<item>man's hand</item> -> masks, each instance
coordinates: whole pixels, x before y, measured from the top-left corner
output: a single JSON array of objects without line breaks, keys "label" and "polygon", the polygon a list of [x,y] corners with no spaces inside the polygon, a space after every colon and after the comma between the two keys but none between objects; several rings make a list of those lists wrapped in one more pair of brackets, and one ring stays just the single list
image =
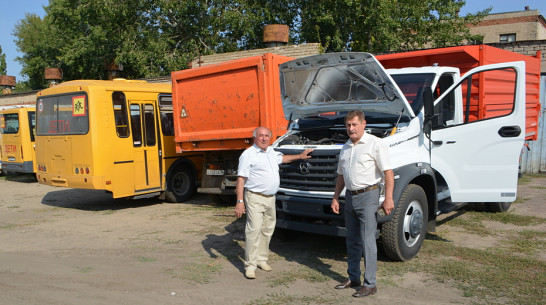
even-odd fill
[{"label": "man's hand", "polygon": [[246,213],[246,211],[245,207],[244,202],[238,202],[236,205],[235,209],[235,213],[238,218],[242,217],[242,215]]},{"label": "man's hand", "polygon": [[392,199],[393,198],[386,198],[382,204],[381,205],[386,214],[386,215],[390,215],[394,208],[394,203]]},{"label": "man's hand", "polygon": [[335,198],[332,199],[331,207],[332,211],[336,214],[339,214],[339,203],[337,199]]},{"label": "man's hand", "polygon": [[304,150],[301,154],[300,152],[299,158],[303,160],[311,158],[311,156],[307,155],[313,151],[313,149],[308,149]]}]

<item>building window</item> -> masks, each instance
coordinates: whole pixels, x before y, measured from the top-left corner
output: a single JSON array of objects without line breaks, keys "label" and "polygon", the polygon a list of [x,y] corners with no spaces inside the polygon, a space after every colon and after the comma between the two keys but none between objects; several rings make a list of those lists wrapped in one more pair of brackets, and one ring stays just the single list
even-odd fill
[{"label": "building window", "polygon": [[514,33],[510,34],[501,34],[500,37],[499,42],[502,43],[508,43],[515,42],[516,40],[516,34]]}]

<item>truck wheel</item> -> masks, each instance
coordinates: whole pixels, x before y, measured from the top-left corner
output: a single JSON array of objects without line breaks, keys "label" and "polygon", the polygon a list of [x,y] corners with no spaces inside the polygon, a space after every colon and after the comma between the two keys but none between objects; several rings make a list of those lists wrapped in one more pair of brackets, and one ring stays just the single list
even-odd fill
[{"label": "truck wheel", "polygon": [[426,235],[426,225],[428,218],[428,207],[426,194],[422,188],[417,185],[411,184],[406,187],[394,212],[393,218],[389,222],[382,224],[382,235],[384,251],[389,258],[398,261],[406,261],[416,256],[420,249]]},{"label": "truck wheel", "polygon": [[510,208],[511,204],[510,202],[487,202],[489,203],[484,203],[488,211],[495,213],[502,212],[506,212]]},{"label": "truck wheel", "polygon": [[195,191],[195,181],[194,177],[193,172],[190,167],[184,164],[179,164],[174,168],[167,178],[167,187],[165,193],[165,197],[169,202],[176,203],[183,202],[189,200],[193,195]]}]

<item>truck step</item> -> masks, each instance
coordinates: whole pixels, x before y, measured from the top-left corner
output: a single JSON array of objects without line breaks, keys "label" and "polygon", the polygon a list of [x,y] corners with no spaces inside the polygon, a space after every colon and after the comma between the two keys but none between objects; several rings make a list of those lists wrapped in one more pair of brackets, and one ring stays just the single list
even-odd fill
[{"label": "truck step", "polygon": [[458,202],[454,203],[449,199],[445,200],[441,200],[438,204],[437,216],[441,214],[445,214],[459,209],[463,207],[468,204],[465,202]]}]

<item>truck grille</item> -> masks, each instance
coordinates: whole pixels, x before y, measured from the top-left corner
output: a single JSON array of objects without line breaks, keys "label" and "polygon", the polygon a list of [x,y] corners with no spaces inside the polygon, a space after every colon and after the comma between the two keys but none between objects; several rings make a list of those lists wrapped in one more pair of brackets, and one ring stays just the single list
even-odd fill
[{"label": "truck grille", "polygon": [[[340,150],[316,150],[311,153],[312,158],[305,160],[298,160],[293,162],[280,165],[280,184],[281,188],[310,191],[329,191],[334,192],[336,183],[337,173],[337,166]],[[276,150],[286,155],[299,154],[304,150],[287,149],[277,148]]]}]

